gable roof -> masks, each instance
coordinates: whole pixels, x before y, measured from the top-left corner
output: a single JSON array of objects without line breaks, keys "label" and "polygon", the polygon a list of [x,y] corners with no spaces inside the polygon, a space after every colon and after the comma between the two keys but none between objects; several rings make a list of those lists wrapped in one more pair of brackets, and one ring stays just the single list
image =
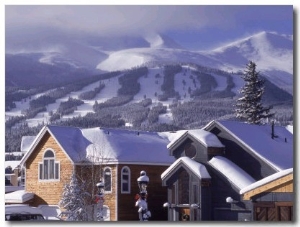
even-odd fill
[{"label": "gable roof", "polygon": [[[244,194],[250,191],[258,188],[264,185],[266,185],[270,183],[279,179],[283,179],[284,177],[288,176],[290,177],[286,178],[290,180],[293,179],[293,168],[288,169],[284,170],[283,170],[271,175],[249,185],[245,187],[240,190],[240,194]],[[285,183],[285,181],[283,180],[281,180],[281,183]],[[259,190],[260,193],[264,192],[260,190]],[[267,190],[267,187],[266,188]]]},{"label": "gable roof", "polygon": [[95,156],[102,159],[103,157],[108,160],[117,162],[136,163],[143,163],[162,164],[169,165],[174,162],[175,158],[170,156],[169,156],[167,148],[166,148],[169,141],[166,136],[161,135],[161,133],[151,132],[133,131],[121,129],[111,129],[93,128],[88,129],[83,129],[82,132],[84,136],[87,140],[91,141],[91,143],[87,148],[87,156],[90,157]]},{"label": "gable roof", "polygon": [[164,186],[165,185],[166,187],[166,181],[170,176],[174,174],[174,172],[180,168],[181,167],[183,167],[189,170],[195,174],[199,179],[210,179],[211,177],[208,172],[206,168],[203,164],[199,163],[188,157],[182,157],[178,159],[175,162],[161,174],[161,178]]},{"label": "gable roof", "polygon": [[209,132],[202,129],[195,129],[191,130],[181,130],[177,132],[175,136],[173,136],[171,141],[168,145],[167,148],[171,150],[175,148],[182,143],[185,139],[190,138],[192,138],[201,143],[203,146],[208,147],[224,147],[224,146],[214,134]]},{"label": "gable roof", "polygon": [[241,189],[255,182],[255,179],[253,178],[247,173],[242,169],[228,159],[224,157],[220,156],[214,156],[208,163],[216,170],[220,173],[233,184],[240,190]]},{"label": "gable roof", "polygon": [[167,145],[170,141],[166,138],[168,133],[163,134],[151,132],[140,132],[117,129],[106,129],[97,127],[95,128],[82,129],[74,127],[54,126],[49,125],[43,128],[35,139],[30,148],[21,161],[22,164],[24,164],[45,133],[49,132],[72,162],[77,163],[84,161],[87,161],[95,163],[103,162],[108,163],[140,163],[156,165],[169,165],[176,159],[168,155]]},{"label": "gable roof", "polygon": [[272,166],[278,171],[294,167],[293,166],[293,134],[286,127],[278,126],[274,126],[274,129],[276,137],[273,140],[271,137],[271,125],[257,125],[251,124],[235,121],[213,121],[203,128],[207,130],[212,128],[216,124],[224,130],[249,149],[253,153]]}]

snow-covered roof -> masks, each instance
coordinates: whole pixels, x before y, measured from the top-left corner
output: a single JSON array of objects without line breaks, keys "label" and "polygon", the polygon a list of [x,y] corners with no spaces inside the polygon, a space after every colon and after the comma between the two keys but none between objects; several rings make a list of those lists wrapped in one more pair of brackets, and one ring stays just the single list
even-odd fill
[{"label": "snow-covered roof", "polygon": [[74,127],[57,126],[53,126],[49,125],[47,127],[50,133],[60,145],[73,162],[86,161],[87,161],[86,156],[86,148],[91,142],[85,139],[80,128]]},{"label": "snow-covered roof", "polygon": [[195,129],[191,130],[181,130],[173,134],[171,142],[168,144],[167,148],[170,149],[175,146],[183,140],[189,136],[193,138],[202,144],[206,147],[224,147],[224,146],[214,134],[210,132],[206,131],[202,129]]},{"label": "snow-covered roof", "polygon": [[[114,163],[136,163],[168,165],[174,162],[175,158],[168,155],[167,145],[170,141],[168,139],[167,133],[162,134],[153,132],[141,132],[119,129],[106,129],[97,127],[93,128],[82,129],[74,127],[54,126],[50,125],[43,129],[42,129],[37,138],[30,148],[31,151],[41,138],[43,134],[47,131],[51,134],[72,162],[77,163],[83,161]],[[23,164],[30,154],[26,154],[22,160]]]},{"label": "snow-covered roof", "polygon": [[153,132],[141,132],[117,129],[110,129],[93,128],[89,129],[82,129],[83,136],[91,143],[86,147],[87,157],[92,158],[95,156],[100,159],[104,158],[110,161],[122,162],[141,163],[145,163],[170,164],[176,161],[174,157],[169,156],[167,148],[169,141],[166,137],[161,136],[159,133]]},{"label": "snow-covered roof", "polygon": [[22,152],[26,152],[28,151],[36,136],[23,136],[21,142],[21,146],[20,148]]},{"label": "snow-covered roof", "polygon": [[46,220],[60,220],[57,218],[58,216],[61,212],[60,208],[58,207],[60,206],[54,205],[40,205],[36,208],[39,208],[42,212],[43,215]]},{"label": "snow-covered roof", "polygon": [[18,161],[5,161],[5,168],[9,166],[13,169],[11,170],[13,170],[18,167],[19,163],[20,165],[20,160],[16,160]]},{"label": "snow-covered roof", "polygon": [[293,173],[293,168],[291,168],[289,169],[283,170],[271,175],[260,180],[243,188],[240,190],[240,194],[243,194],[256,188],[269,183],[285,176]]},{"label": "snow-covered roof", "polygon": [[286,128],[288,131],[291,131],[289,132],[293,134],[293,125],[287,125]]},{"label": "snow-covered roof", "polygon": [[180,168],[178,167],[183,166],[188,169],[192,172],[200,179],[210,179],[211,177],[208,172],[206,168],[203,164],[200,163],[195,161],[188,157],[182,157],[178,159],[169,167],[161,174],[161,179],[163,180],[173,173],[174,170]]},{"label": "snow-covered roof", "polygon": [[214,156],[208,163],[215,169],[219,172],[233,184],[239,189],[239,190],[255,182],[255,180],[247,173],[242,169],[235,164],[233,162],[226,158],[221,156]]},{"label": "snow-covered roof", "polygon": [[5,205],[5,214],[24,213],[29,214],[27,213],[34,214],[43,214],[41,209],[39,208],[30,206],[26,204],[15,204],[11,205]]},{"label": "snow-covered roof", "polygon": [[[271,135],[272,130],[271,125],[267,124],[263,125],[257,125],[251,124],[235,121],[213,121],[219,125],[239,141],[251,150],[254,154],[258,156],[266,162],[270,164],[274,168],[279,171],[293,167],[293,134],[285,127],[275,125],[274,128],[275,137],[272,140]],[[207,128],[212,122],[204,128]]]},{"label": "snow-covered roof", "polygon": [[5,203],[22,203],[26,202],[34,197],[34,193],[27,192],[24,190],[18,190],[13,192],[5,194]]}]

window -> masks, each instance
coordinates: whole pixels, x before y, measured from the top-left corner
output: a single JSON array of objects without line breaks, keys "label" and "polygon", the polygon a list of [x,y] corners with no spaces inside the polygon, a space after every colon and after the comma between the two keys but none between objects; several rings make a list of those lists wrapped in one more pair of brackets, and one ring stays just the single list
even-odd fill
[{"label": "window", "polygon": [[131,185],[130,184],[130,171],[129,167],[126,166],[122,168],[121,173],[121,192],[124,193],[130,193],[130,189]]},{"label": "window", "polygon": [[112,191],[112,187],[111,183],[112,181],[111,176],[112,178],[111,173],[111,169],[108,167],[107,166],[104,170],[104,188],[106,192],[110,192]]},{"label": "window", "polygon": [[187,144],[186,144],[184,148],[185,152],[185,155],[190,158],[194,158],[196,154],[196,149],[194,145],[190,143],[189,143]]},{"label": "window", "polygon": [[190,203],[189,198],[189,175],[186,170],[183,169],[178,175],[178,200],[179,204],[188,204]]},{"label": "window", "polygon": [[55,161],[55,156],[53,151],[49,150],[47,150],[44,155],[42,163],[39,163],[39,179],[42,180],[58,180],[59,178],[59,171],[60,167],[59,162]]}]

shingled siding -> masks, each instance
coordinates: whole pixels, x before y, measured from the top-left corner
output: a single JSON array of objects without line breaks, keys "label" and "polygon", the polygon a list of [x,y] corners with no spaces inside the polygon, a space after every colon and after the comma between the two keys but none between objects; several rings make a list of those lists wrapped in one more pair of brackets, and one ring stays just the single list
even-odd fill
[{"label": "shingled siding", "polygon": [[[26,191],[31,192],[35,194],[34,200],[32,204],[33,206],[37,206],[43,204],[53,205],[57,205],[61,197],[64,184],[70,181],[70,179],[73,169],[72,163],[61,149],[54,139],[51,137],[49,133],[46,133],[28,159],[26,163],[26,176],[25,187]],[[39,169],[38,164],[43,161],[43,157],[44,153],[47,149],[51,149],[55,154],[55,158],[60,164],[60,180],[44,180],[46,181],[39,180]]]},{"label": "shingled siding", "polygon": [[[162,181],[160,176],[169,166],[164,166],[126,165],[118,165],[118,182],[119,186],[118,191],[118,221],[139,221],[138,216],[138,209],[135,205],[135,195],[139,192],[139,188],[137,182],[137,178],[139,177],[142,170],[146,171],[147,175],[149,178],[149,184],[147,189],[148,193],[148,199],[147,197],[148,207],[152,216],[149,220],[154,221],[167,221],[168,219],[167,209],[163,208],[163,203],[167,202],[167,188],[162,186]],[[121,171],[124,166],[130,167],[131,177],[131,184],[130,193],[128,194],[121,193]]]}]

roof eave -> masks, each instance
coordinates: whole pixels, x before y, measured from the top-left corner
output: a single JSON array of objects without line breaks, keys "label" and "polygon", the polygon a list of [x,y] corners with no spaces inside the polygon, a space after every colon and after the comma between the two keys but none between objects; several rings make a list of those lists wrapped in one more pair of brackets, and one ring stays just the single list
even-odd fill
[{"label": "roof eave", "polygon": [[22,159],[20,161],[20,166],[23,166],[35,148],[40,141],[48,130],[48,127],[46,126],[44,126],[36,137],[33,142],[30,146],[28,150],[24,155]]}]

